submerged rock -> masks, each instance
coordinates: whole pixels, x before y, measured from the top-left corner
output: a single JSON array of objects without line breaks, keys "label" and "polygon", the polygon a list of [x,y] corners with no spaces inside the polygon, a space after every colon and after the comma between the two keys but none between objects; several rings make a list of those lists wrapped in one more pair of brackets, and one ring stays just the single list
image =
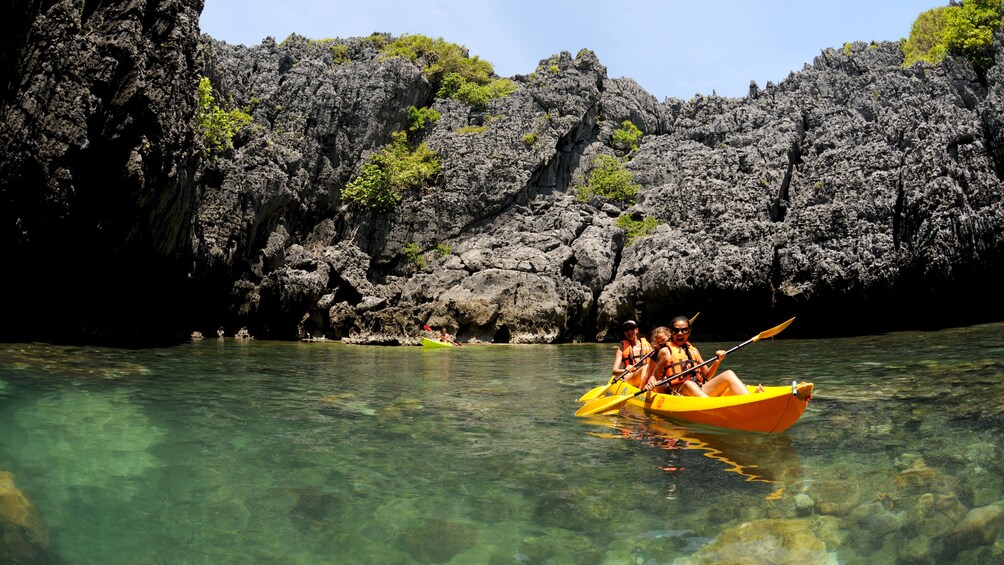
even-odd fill
[{"label": "submerged rock", "polygon": [[945,540],[945,549],[949,551],[962,550],[974,546],[981,546],[993,544],[997,539],[1004,527],[1004,501],[990,505],[971,509],[966,515],[955,527]]},{"label": "submerged rock", "polygon": [[15,485],[13,472],[0,471],[0,554],[4,562],[19,563],[43,563],[49,542],[49,535],[46,527],[32,503]]},{"label": "submerged rock", "polygon": [[439,519],[425,520],[421,525],[403,531],[398,538],[398,545],[417,561],[424,563],[446,563],[462,552],[474,547],[476,543],[477,533],[475,526],[470,523]]},{"label": "submerged rock", "polygon": [[836,563],[836,557],[827,551],[827,545],[819,536],[827,537],[825,530],[830,529],[833,518],[815,519],[765,519],[748,522],[726,530],[685,562],[695,564],[743,563],[749,565],[832,565]]}]

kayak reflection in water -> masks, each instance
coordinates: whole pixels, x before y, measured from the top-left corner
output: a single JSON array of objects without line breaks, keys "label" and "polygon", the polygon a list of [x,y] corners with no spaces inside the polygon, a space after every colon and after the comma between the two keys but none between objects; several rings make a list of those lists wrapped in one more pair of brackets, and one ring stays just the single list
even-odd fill
[{"label": "kayak reflection in water", "polygon": [[[700,397],[749,394],[749,390],[732,370],[726,370],[722,374],[715,376],[721,362],[727,353],[724,349],[716,351],[717,359],[708,366],[698,367],[704,361],[699,352],[689,341],[691,329],[689,319],[684,316],[676,316],[671,323],[671,328],[659,327],[652,331],[652,344],[658,351],[655,362],[650,365],[644,389],[658,392]],[[656,388],[655,383],[669,376],[681,373],[691,368],[695,370]],[[759,385],[756,392],[762,391],[762,385]]]},{"label": "kayak reflection in water", "polygon": [[[706,430],[678,424],[650,415],[639,417],[630,414],[625,417],[610,420],[608,425],[616,432],[604,437],[635,440],[667,452],[684,451],[693,451],[722,464],[721,472],[741,475],[746,482],[769,483],[777,485],[776,490],[767,497],[773,499],[783,496],[786,486],[796,483],[801,477],[800,457],[786,434],[761,434],[716,430]],[[660,462],[658,469],[669,472],[675,477],[682,478],[691,471],[703,476],[708,470],[702,469],[698,461],[674,455]]]}]

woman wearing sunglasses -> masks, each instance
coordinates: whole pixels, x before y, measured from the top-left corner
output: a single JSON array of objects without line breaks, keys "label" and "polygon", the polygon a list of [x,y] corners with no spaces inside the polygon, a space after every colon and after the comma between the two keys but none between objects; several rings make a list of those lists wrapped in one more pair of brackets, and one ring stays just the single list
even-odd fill
[{"label": "woman wearing sunglasses", "polygon": [[[726,354],[725,350],[716,351],[717,359],[708,366],[700,367],[659,387],[653,386],[659,381],[669,376],[681,373],[704,362],[698,350],[689,342],[691,326],[686,316],[678,316],[672,320],[671,327],[657,327],[651,334],[653,345],[658,351],[655,361],[651,364],[644,387],[645,390],[691,396],[719,396],[728,394],[739,395],[749,394],[748,389],[732,370],[727,370],[716,376],[719,365]],[[757,387],[757,392],[762,391],[762,385]]]}]

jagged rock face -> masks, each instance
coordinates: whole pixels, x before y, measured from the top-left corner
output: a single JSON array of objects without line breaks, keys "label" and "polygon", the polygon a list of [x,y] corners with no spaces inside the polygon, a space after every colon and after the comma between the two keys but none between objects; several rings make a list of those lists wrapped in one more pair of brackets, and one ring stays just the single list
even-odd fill
[{"label": "jagged rock face", "polygon": [[[368,40],[350,41],[350,62],[336,62],[329,42],[311,42],[293,35],[280,46],[269,40],[252,49],[211,42],[207,47],[210,74],[220,77],[221,91],[237,105],[250,107],[258,125],[235,143],[234,152],[206,165],[201,177],[207,179],[196,224],[194,247],[203,281],[233,280],[238,314],[281,337],[322,333],[361,342],[396,343],[416,341],[422,325],[432,320],[487,339],[534,342],[581,338],[594,297],[588,287],[601,288],[592,273],[611,278],[622,235],[606,212],[598,214],[563,195],[582,149],[595,137],[595,114],[606,71],[591,53],[555,56],[545,62],[548,71],[514,79],[521,88],[508,98],[493,100],[482,110],[454,100],[434,100],[429,82],[416,65],[398,58],[384,59]],[[422,140],[441,157],[442,179],[436,187],[406,193],[395,211],[378,212],[342,203],[340,193],[369,153],[384,146],[392,132],[406,128],[408,106],[431,106],[442,116]],[[403,248],[410,243],[425,252],[434,277],[403,261]],[[575,245],[577,237],[594,223],[602,229]],[[516,296],[524,302],[512,308],[495,303]],[[549,305],[539,312],[525,311],[543,300]]]},{"label": "jagged rock face", "polygon": [[[864,322],[870,327],[890,327],[886,317],[897,317],[901,323],[927,323],[954,307],[970,307],[989,294],[1001,269],[1002,243],[991,226],[1002,222],[1001,181],[989,132],[1000,131],[997,108],[970,66],[952,60],[939,67],[922,65],[901,69],[902,54],[894,43],[875,45],[855,44],[850,51],[826,50],[811,66],[764,91],[754,88],[745,100],[702,99],[683,107],[670,134],[649,140],[630,166],[644,188],[637,208],[666,221],[654,235],[625,252],[615,284],[599,302],[600,323],[624,316],[624,303],[633,298],[640,319],[651,323],[677,312],[742,313],[754,321],[776,313],[796,315],[815,333],[839,333]],[[944,308],[916,308],[941,301]],[[991,74],[991,92],[999,88]]]},{"label": "jagged rock face", "polygon": [[[0,45],[0,70],[15,71],[1,94],[0,172],[3,236],[25,276],[16,291],[34,296],[26,304],[50,303],[65,269],[113,295],[125,287],[148,289],[140,304],[169,304],[187,324],[178,330],[248,327],[258,337],[330,336],[358,343],[416,343],[423,325],[446,326],[461,338],[531,343],[606,338],[627,317],[652,328],[675,315],[702,312],[701,323],[723,335],[745,337],[791,315],[800,317],[787,334],[860,333],[925,323],[961,323],[1004,316],[994,297],[1003,262],[1001,180],[1004,173],[1003,82],[999,66],[980,78],[965,60],[903,69],[898,43],[862,44],[824,52],[803,70],[738,100],[703,96],[659,102],[630,79],[610,79],[595,55],[562,53],[541,61],[534,73],[512,77],[518,91],[478,109],[456,100],[438,100],[421,68],[408,60],[382,57],[377,45],[390,37],[313,41],[296,36],[251,47],[231,46],[197,34],[198,1],[118,5],[17,2],[9,40]],[[442,162],[442,176],[434,186],[405,192],[397,208],[380,212],[343,201],[342,192],[369,156],[407,126],[408,106],[434,107],[442,117],[419,136]],[[191,122],[198,75],[211,77],[218,102],[250,111],[255,125],[238,132],[231,150],[200,160]],[[596,198],[582,203],[574,194],[598,155],[623,156],[641,190],[630,208]],[[657,231],[630,244],[616,220],[624,213],[658,219]],[[640,149],[627,155],[611,138],[625,119],[644,132]],[[196,299],[165,288],[183,286],[184,274]],[[59,249],[77,258],[67,264]]]},{"label": "jagged rock face", "polygon": [[[300,299],[288,318],[309,320],[310,329],[360,342],[405,343],[414,340],[421,324],[445,325],[462,336],[528,342],[606,338],[621,319],[631,317],[650,327],[681,313],[705,312],[703,321],[723,326],[733,318],[737,335],[765,328],[766,321],[797,314],[806,333],[852,333],[866,315],[870,329],[924,321],[917,301],[944,301],[965,309],[966,298],[986,296],[1001,268],[1001,241],[993,226],[1002,223],[997,137],[1000,133],[998,70],[982,81],[965,61],[903,69],[899,45],[887,43],[826,51],[805,69],[762,91],[753,84],[746,99],[707,97],[659,103],[629,79],[610,80],[592,54],[559,55],[543,61],[533,75],[513,77],[521,89],[480,112],[456,100],[434,102],[442,117],[424,139],[443,158],[443,186],[407,195],[395,212],[376,214],[340,204],[338,192],[358,168],[343,167],[335,182],[319,183],[309,172],[324,169],[295,163],[287,175],[292,202],[306,202],[303,190],[328,203],[304,215],[285,205],[281,224],[311,226],[307,218],[328,216],[336,227],[313,239],[316,269],[288,268],[283,277],[314,277],[326,268],[323,257],[342,257],[354,247],[354,271],[368,273],[366,285],[342,276],[311,294],[323,293],[322,312]],[[626,165],[642,188],[636,205],[627,210],[599,201],[581,203],[570,196],[597,154],[611,154],[613,130],[628,118],[646,134],[639,150]],[[325,77],[348,75],[330,88],[335,92],[386,91],[352,82],[381,76],[374,66],[398,65],[361,52],[352,66],[334,65],[298,42],[286,50],[268,42],[247,52],[276,62],[254,64],[258,70],[288,59]],[[420,99],[350,96],[365,122],[390,123],[382,135],[360,135],[366,149],[377,147],[403,121],[385,119]],[[654,234],[628,246],[614,221],[622,212],[653,217],[663,222]],[[402,261],[401,249],[410,242],[427,252],[428,265],[420,272]],[[307,140],[283,147],[296,155],[316,154],[317,134],[308,128]],[[357,165],[365,149],[347,142],[335,151]],[[244,286],[268,285],[276,276],[261,272]],[[296,96],[282,99],[285,109],[303,104]],[[448,257],[431,252],[438,244],[450,246]],[[469,125],[484,126],[483,132],[461,133]],[[336,127],[316,121],[314,128],[330,132]],[[215,44],[217,54],[233,49]]]},{"label": "jagged rock face", "polygon": [[[0,102],[0,234],[18,277],[5,277],[6,295],[14,306],[2,331],[16,336],[65,334],[147,331],[178,320],[158,318],[175,310],[178,285],[183,283],[194,199],[191,176],[194,166],[190,121],[194,106],[194,58],[201,0],[167,0],[155,3],[135,2],[105,3],[77,1],[34,2],[17,0],[5,12],[12,33],[4,35],[0,63],[5,81]],[[132,301],[142,301],[145,315],[137,317]]]}]

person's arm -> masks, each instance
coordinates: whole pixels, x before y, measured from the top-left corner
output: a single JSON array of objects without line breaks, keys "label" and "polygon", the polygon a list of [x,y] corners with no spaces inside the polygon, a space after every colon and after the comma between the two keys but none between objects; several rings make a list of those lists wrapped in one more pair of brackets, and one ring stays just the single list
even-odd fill
[{"label": "person's arm", "polygon": [[627,369],[623,365],[623,356],[622,351],[619,347],[616,352],[614,366],[613,364],[612,372],[618,374]]},{"label": "person's arm", "polygon": [[[708,366],[704,368],[704,378],[705,382],[709,381],[713,378],[726,354],[726,350],[716,350],[716,360]],[[698,353],[698,363],[703,362]]]},{"label": "person's arm", "polygon": [[655,355],[655,360],[647,364],[642,371],[643,375],[638,384],[633,386],[640,389],[650,390],[659,379],[659,376],[662,375],[669,356],[668,348],[660,348]]}]

